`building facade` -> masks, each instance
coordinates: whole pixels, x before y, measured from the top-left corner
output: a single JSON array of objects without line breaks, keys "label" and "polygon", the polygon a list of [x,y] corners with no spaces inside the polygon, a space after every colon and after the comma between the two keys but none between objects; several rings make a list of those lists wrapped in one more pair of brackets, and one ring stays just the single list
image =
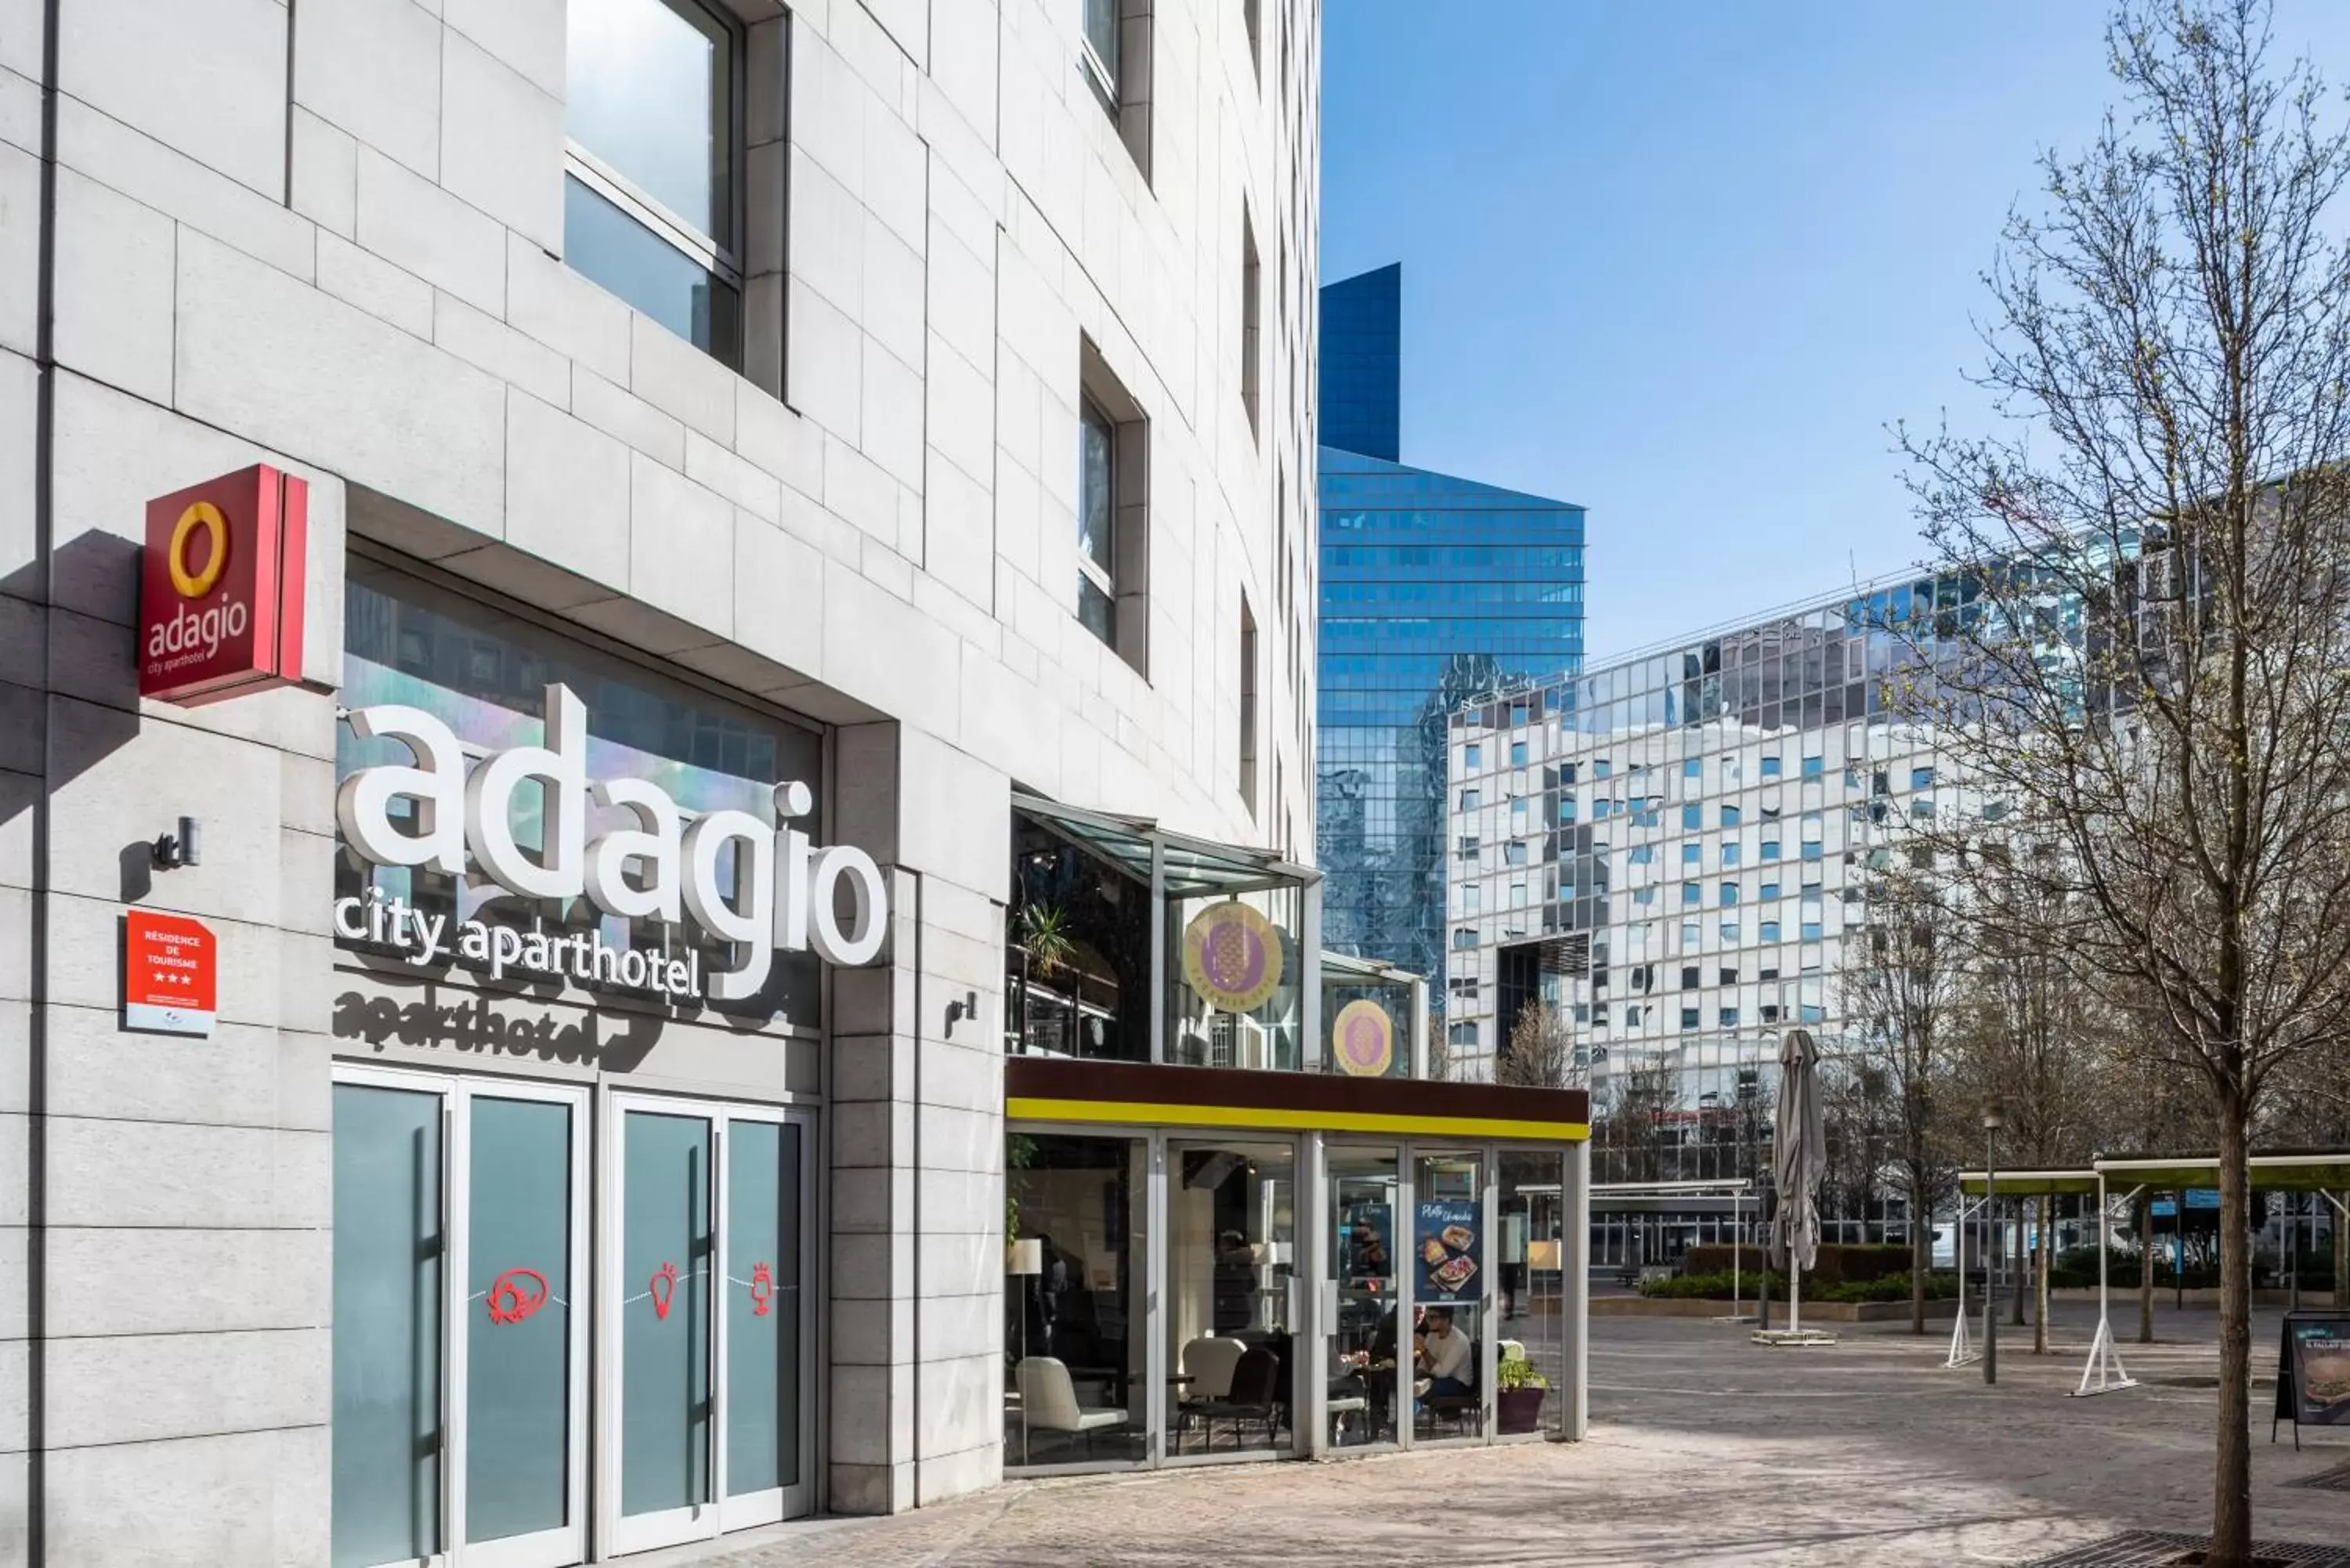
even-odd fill
[{"label": "building facade", "polygon": [[[1310,845],[1312,372],[1320,14],[1314,0],[783,5],[768,0],[57,0],[0,18],[0,1563],[572,1564],[816,1511],[894,1511],[995,1482],[1004,1467],[1005,938],[1024,802],[1122,814],[1267,860]],[[174,680],[239,658],[244,691]],[[151,1001],[148,969],[192,987]]]},{"label": "building facade", "polygon": [[1446,732],[1450,715],[1467,697],[1513,680],[1540,680],[1577,670],[1582,656],[1584,513],[1581,507],[1401,464],[1397,459],[1400,345],[1400,267],[1389,267],[1324,287],[1321,382],[1326,436],[1319,454],[1320,606],[1315,777],[1319,862],[1326,876],[1325,939],[1333,950],[1392,962],[1432,978],[1444,970]]},{"label": "building facade", "polygon": [[1891,711],[1923,617],[1934,611],[1938,584],[1904,581],[1870,586],[1531,687],[1482,694],[1455,713],[1450,737],[1447,855],[1449,1037],[1454,1056],[1484,1076],[1524,1004],[1541,1001],[1565,1023],[1600,1103],[1638,1092],[1703,1145],[1751,1135],[1740,1110],[1768,1097],[1783,1030],[1806,1026],[1833,1052],[1845,1032],[1839,971],[1866,914],[1864,885],[1870,867],[1887,864],[1903,827],[1959,808],[1928,730]]}]

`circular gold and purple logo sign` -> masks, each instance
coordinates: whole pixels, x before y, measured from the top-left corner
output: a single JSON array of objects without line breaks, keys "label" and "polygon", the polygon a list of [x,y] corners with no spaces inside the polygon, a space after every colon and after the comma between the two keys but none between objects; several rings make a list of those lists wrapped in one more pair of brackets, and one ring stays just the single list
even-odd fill
[{"label": "circular gold and purple logo sign", "polygon": [[1341,1008],[1334,1022],[1332,1034],[1333,1055],[1340,1070],[1348,1075],[1369,1076],[1385,1075],[1394,1061],[1394,1025],[1387,1011],[1369,999],[1358,999]]},{"label": "circular gold and purple logo sign", "polygon": [[1234,899],[1215,905],[1197,916],[1186,929],[1183,945],[1184,974],[1192,990],[1222,1011],[1245,1013],[1263,1004],[1281,982],[1283,965],[1278,932],[1263,914]]}]

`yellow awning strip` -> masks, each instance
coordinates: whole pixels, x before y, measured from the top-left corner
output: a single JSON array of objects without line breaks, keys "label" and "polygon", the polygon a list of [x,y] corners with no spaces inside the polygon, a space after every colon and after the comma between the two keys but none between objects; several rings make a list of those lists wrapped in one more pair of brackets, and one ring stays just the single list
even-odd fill
[{"label": "yellow awning strip", "polygon": [[1005,1114],[1012,1119],[1126,1125],[1232,1127],[1267,1129],[1387,1133],[1552,1141],[1588,1141],[1588,1124],[1502,1118],[1407,1115],[1221,1106],[1061,1099],[1008,1096]]}]

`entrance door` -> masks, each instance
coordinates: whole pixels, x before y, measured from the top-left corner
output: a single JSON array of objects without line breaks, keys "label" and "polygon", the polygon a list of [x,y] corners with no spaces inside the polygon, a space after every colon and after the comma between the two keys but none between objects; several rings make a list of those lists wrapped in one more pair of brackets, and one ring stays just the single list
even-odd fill
[{"label": "entrance door", "polygon": [[391,1071],[338,1069],[334,1092],[334,1304],[331,1562],[338,1568],[425,1562],[454,1568],[555,1568],[585,1556],[585,1313],[575,1307],[583,1270],[586,1097],[575,1090]]},{"label": "entrance door", "polygon": [[625,1552],[691,1541],[806,1511],[813,1490],[807,1463],[811,1348],[803,1302],[809,1240],[803,1210],[807,1151],[804,1123],[785,1112],[623,1096],[616,1100],[608,1301],[618,1397],[610,1402],[608,1483],[613,1550]]}]

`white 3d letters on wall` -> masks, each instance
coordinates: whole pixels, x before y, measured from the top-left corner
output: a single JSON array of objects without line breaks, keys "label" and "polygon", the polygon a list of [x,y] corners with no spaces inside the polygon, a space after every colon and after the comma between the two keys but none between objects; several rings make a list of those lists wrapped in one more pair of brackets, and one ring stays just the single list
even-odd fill
[{"label": "white 3d letters on wall", "polygon": [[[413,764],[386,763],[354,771],[337,790],[337,816],[345,842],[364,860],[387,867],[431,867],[452,877],[464,874],[469,856],[476,875],[525,899],[560,901],[583,896],[606,915],[691,921],[732,947],[734,963],[708,976],[708,995],[720,1000],[748,1000],[766,983],[773,950],[814,950],[827,962],[847,967],[870,963],[881,951],[887,925],[887,884],[872,857],[852,846],[816,847],[789,823],[813,809],[808,787],[795,780],[775,785],[776,824],[738,810],[712,811],[689,820],[672,797],[651,782],[632,777],[593,782],[587,777],[588,722],[584,704],[562,684],[545,688],[545,744],[495,752],[467,769],[462,746],[447,724],[417,708],[392,704],[353,710],[348,720],[358,736],[394,738],[407,745]],[[527,780],[540,785],[543,847],[535,855],[517,842],[513,824],[515,793]],[[587,838],[590,802],[627,812],[634,823]],[[395,823],[391,807],[411,802],[412,833]],[[363,911],[338,911],[338,929],[364,919]],[[688,971],[684,961],[669,961],[673,976]]]}]

